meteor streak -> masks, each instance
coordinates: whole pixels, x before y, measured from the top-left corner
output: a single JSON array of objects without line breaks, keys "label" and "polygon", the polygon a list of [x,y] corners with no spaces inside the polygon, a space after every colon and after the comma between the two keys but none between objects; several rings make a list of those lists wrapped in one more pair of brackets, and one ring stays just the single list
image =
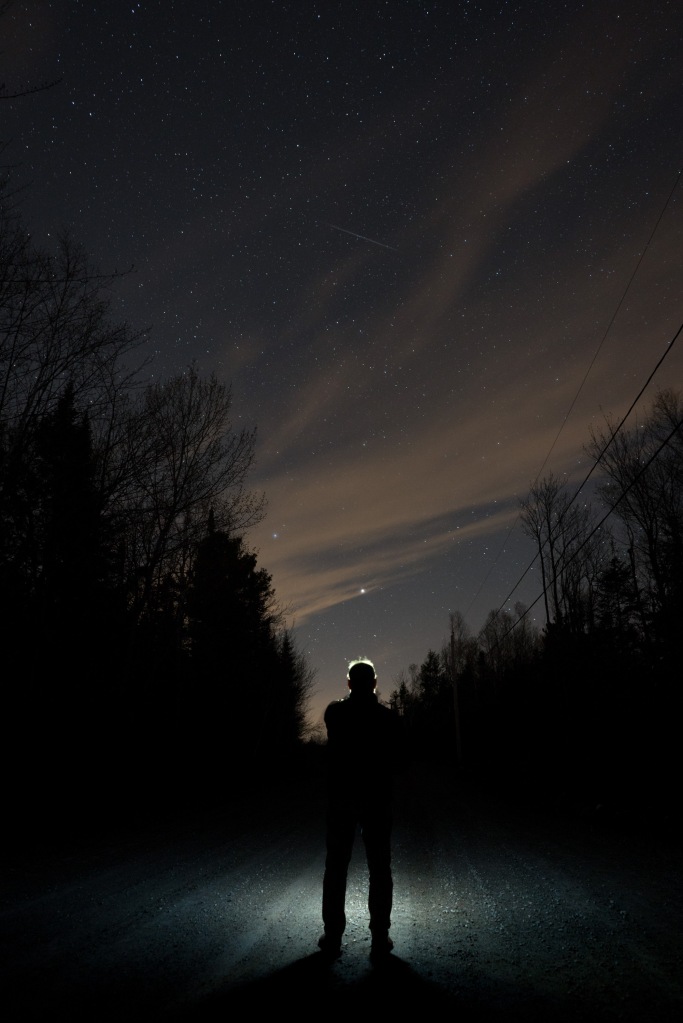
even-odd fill
[{"label": "meteor streak", "polygon": [[394,251],[400,251],[394,247],[381,242],[348,230],[333,224],[328,224],[328,226],[334,229],[350,235],[358,239],[363,240],[375,245]]}]

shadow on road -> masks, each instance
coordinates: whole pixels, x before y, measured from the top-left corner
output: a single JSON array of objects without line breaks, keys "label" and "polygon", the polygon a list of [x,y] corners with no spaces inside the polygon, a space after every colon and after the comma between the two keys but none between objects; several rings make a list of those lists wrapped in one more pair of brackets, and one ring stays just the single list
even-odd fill
[{"label": "shadow on road", "polygon": [[274,1006],[295,1005],[302,1009],[306,1003],[314,1004],[323,1015],[327,1009],[333,1009],[336,1016],[347,1008],[356,1010],[359,1006],[385,1012],[406,1007],[406,999],[419,999],[418,1004],[425,1007],[443,1007],[454,1004],[445,992],[421,978],[409,965],[396,956],[390,956],[380,964],[369,966],[363,975],[354,974],[350,980],[340,975],[336,966],[321,953],[315,953],[294,962],[282,969],[252,982],[227,986],[216,991],[202,1002],[188,1007],[177,1017],[178,1023],[197,1021],[212,1023],[226,1019],[238,1009],[256,1011]]},{"label": "shadow on road", "polygon": [[420,1012],[445,1011],[456,1012],[459,1023],[482,1023],[486,1020],[538,1022],[576,1020],[574,1013],[567,1014],[562,1006],[543,999],[539,1003],[526,992],[516,989],[459,992],[447,990],[417,973],[410,965],[394,954],[374,965],[369,964],[365,972],[346,977],[319,952],[291,963],[284,968],[252,982],[226,986],[172,1017],[174,1023],[224,1023],[241,1010],[258,1014],[259,1010],[290,1007],[305,1018],[307,1005],[313,1008],[317,1016],[331,1016],[337,1019],[361,1009],[370,1014],[386,1015],[395,1012],[400,1018],[409,1006],[418,1007]]}]

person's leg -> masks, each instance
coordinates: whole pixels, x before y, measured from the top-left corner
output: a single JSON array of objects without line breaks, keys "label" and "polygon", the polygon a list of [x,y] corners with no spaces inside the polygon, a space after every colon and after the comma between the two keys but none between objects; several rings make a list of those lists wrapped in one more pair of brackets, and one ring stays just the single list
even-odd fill
[{"label": "person's leg", "polygon": [[365,812],[362,824],[362,834],[366,852],[369,872],[369,895],[368,904],[373,941],[387,939],[391,923],[391,914],[393,902],[393,881],[391,867],[391,841],[392,819],[390,807],[372,807]]},{"label": "person's leg", "polygon": [[340,942],[346,926],[345,907],[345,898],[348,868],[350,862],[356,829],[356,816],[347,806],[330,807],[327,818],[327,846],[323,887],[322,912],[325,935],[330,942]]}]

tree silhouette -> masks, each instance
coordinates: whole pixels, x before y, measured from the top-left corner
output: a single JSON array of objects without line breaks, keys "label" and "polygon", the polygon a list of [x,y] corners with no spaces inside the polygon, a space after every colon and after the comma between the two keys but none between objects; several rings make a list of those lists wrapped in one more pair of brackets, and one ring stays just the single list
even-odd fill
[{"label": "tree silhouette", "polygon": [[289,756],[305,732],[305,707],[313,677],[306,660],[282,625],[270,577],[247,546],[243,534],[264,515],[265,499],[246,487],[254,456],[255,429],[233,429],[231,389],[214,375],[202,379],[194,366],[170,378],[145,384],[146,361],[127,367],[146,336],[111,320],[108,287],[117,276],[96,273],[77,244],[63,236],[52,254],[35,247],[14,208],[6,181],[0,185],[0,599],[8,662],[17,665],[5,709],[18,726],[4,750],[8,768],[30,749],[35,775],[52,783],[31,794],[47,813],[87,799],[86,787],[96,782],[102,807],[110,800],[150,805],[172,798],[185,774],[196,781],[208,756],[218,778],[270,757]]}]

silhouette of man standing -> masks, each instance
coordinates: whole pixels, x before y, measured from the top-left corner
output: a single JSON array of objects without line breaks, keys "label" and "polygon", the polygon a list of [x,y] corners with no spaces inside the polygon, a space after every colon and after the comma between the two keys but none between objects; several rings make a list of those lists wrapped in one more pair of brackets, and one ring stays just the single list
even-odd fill
[{"label": "silhouette of man standing", "polygon": [[348,677],[349,696],[328,705],[324,717],[327,731],[328,789],[325,868],[323,882],[322,912],[324,932],[318,943],[324,953],[334,956],[340,954],[342,936],[346,926],[345,903],[347,874],[357,829],[361,832],[369,871],[369,925],[372,936],[371,955],[376,956],[390,952],[394,944],[389,936],[393,895],[391,851],[393,782],[392,773],[401,754],[399,743],[400,718],[395,712],[380,703],[375,692],[377,678],[373,664],[364,657],[349,664]]}]

